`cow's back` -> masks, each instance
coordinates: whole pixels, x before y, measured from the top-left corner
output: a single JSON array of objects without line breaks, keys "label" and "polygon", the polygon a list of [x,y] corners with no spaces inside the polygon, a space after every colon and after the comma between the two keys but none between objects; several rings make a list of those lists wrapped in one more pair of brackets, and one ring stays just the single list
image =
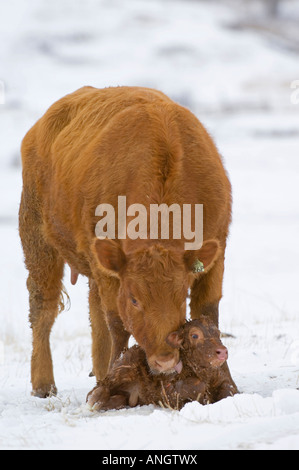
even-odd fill
[{"label": "cow's back", "polygon": [[24,180],[35,188],[41,203],[45,226],[45,232],[52,243],[59,243],[67,260],[68,247],[73,253],[88,253],[96,225],[95,208],[102,203],[117,205],[117,195],[126,195],[128,204],[140,203],[146,206],[152,203],[204,203],[204,238],[214,237],[225,238],[230,218],[230,186],[220,158],[213,142],[204,128],[191,112],[173,102],[162,93],[151,89],[130,87],[109,88],[101,90],[90,87],[85,87],[57,101],[26,135],[22,147]]}]

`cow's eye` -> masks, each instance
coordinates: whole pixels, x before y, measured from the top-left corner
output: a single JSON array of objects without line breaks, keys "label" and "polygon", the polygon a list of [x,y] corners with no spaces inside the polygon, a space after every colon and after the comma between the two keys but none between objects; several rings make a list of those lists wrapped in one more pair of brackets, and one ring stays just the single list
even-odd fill
[{"label": "cow's eye", "polygon": [[137,307],[138,306],[138,302],[132,295],[131,297],[131,301],[133,305],[133,306]]},{"label": "cow's eye", "polygon": [[198,334],[192,334],[192,339],[198,339],[199,335],[198,337]]}]

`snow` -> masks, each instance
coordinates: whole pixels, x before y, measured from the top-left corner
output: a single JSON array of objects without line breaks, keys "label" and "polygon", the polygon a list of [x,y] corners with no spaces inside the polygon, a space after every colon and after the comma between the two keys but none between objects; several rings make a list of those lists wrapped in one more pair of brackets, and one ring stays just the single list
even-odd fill
[{"label": "snow", "polygon": [[[299,311],[297,303],[299,254],[299,184],[299,106],[291,103],[291,83],[299,77],[298,56],[256,30],[231,28],[245,11],[231,2],[135,0],[88,0],[84,2],[33,0],[26,2],[11,0],[2,7],[0,36],[1,90],[4,83],[5,101],[0,106],[1,147],[0,154],[0,441],[0,449],[165,449],[169,450],[190,449],[299,449]],[[92,412],[85,403],[85,397],[94,384],[94,379],[88,377],[91,368],[90,339],[87,298],[87,279],[80,278],[76,287],[70,286],[68,270],[64,282],[71,298],[71,309],[59,316],[53,329],[51,340],[58,396],[43,400],[31,397],[30,372],[31,334],[28,321],[28,298],[26,288],[26,275],[17,227],[17,215],[21,189],[20,142],[25,133],[53,101],[86,84],[100,87],[115,85],[138,85],[158,88],[194,111],[212,134],[223,157],[233,185],[234,212],[226,259],[224,294],[221,304],[221,330],[235,337],[223,339],[230,352],[229,366],[242,394],[212,405],[188,404],[180,412],[156,408],[152,406],[102,413]],[[288,16],[297,3],[286,2]]]}]

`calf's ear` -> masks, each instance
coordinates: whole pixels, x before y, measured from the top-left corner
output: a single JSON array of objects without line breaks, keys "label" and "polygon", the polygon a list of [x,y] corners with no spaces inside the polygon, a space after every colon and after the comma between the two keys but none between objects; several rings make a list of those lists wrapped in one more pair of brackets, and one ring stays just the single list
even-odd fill
[{"label": "calf's ear", "polygon": [[93,249],[96,256],[101,265],[107,270],[117,274],[125,267],[127,260],[125,254],[117,242],[113,240],[109,239],[96,239],[94,242]]},{"label": "calf's ear", "polygon": [[184,261],[188,271],[195,274],[205,272],[211,268],[217,259],[219,255],[220,251],[220,245],[218,241],[214,239],[205,241],[200,249],[196,250],[189,250],[185,251],[184,256]]}]

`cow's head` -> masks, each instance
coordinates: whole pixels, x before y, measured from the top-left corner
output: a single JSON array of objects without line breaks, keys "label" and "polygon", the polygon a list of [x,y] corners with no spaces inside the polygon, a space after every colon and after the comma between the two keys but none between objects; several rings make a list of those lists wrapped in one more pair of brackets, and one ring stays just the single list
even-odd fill
[{"label": "cow's head", "polygon": [[201,249],[192,251],[183,251],[171,249],[166,249],[157,244],[136,251],[125,253],[116,241],[106,239],[104,240],[97,239],[94,245],[95,253],[102,267],[113,275],[118,275],[120,282],[120,287],[118,299],[119,314],[127,331],[132,334],[138,343],[145,351],[149,366],[154,373],[167,372],[173,371],[179,362],[179,351],[171,347],[166,341],[169,333],[178,329],[185,322],[186,314],[186,300],[189,286],[195,276],[200,276],[197,271],[198,265],[204,266],[205,272],[211,268],[219,253],[219,243],[215,239],[204,242]]}]

